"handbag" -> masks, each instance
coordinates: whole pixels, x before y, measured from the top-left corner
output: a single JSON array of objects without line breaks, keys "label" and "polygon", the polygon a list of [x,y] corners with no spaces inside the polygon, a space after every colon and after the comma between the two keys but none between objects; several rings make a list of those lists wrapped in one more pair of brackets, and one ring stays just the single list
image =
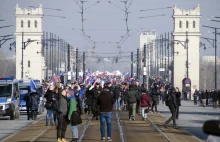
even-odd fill
[{"label": "handbag", "polygon": [[72,114],[71,119],[71,125],[75,125],[73,126],[77,125],[82,124],[82,120],[80,114],[76,111],[75,110]]}]

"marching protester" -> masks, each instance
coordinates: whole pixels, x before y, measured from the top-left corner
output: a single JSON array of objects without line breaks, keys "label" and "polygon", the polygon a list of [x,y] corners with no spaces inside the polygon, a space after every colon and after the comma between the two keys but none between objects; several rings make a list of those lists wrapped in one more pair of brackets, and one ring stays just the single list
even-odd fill
[{"label": "marching protester", "polygon": [[197,105],[197,98],[199,95],[199,93],[196,89],[193,95],[194,99],[194,105]]},{"label": "marching protester", "polygon": [[151,107],[150,99],[148,95],[146,94],[146,90],[144,87],[141,91],[142,93],[140,98],[140,102],[141,112],[143,120],[146,120],[147,118],[147,114],[149,111],[149,107]]},{"label": "marching protester", "polygon": [[129,115],[129,120],[135,120],[136,108],[136,104],[137,98],[136,94],[137,96],[137,91],[133,90],[135,89],[134,86],[135,85],[129,85],[129,89],[126,93],[125,100],[125,105],[128,105]]},{"label": "marching protester", "polygon": [[113,93],[115,100],[116,100],[115,105],[116,110],[121,110],[120,107],[120,102],[121,98],[120,100],[120,94],[121,90],[119,85],[115,86],[115,88],[113,89]]},{"label": "marching protester", "polygon": [[173,120],[173,128],[176,129],[177,129],[176,122],[176,110],[177,106],[176,97],[176,92],[174,87],[172,87],[169,92],[165,99],[165,103],[167,107],[168,106],[170,111],[172,115],[164,124],[164,125],[167,129],[167,125],[171,122],[169,121]]},{"label": "marching protester", "polygon": [[206,95],[204,91],[202,89],[201,94],[201,98],[202,106],[205,107],[206,101],[207,100],[209,99],[206,99]]},{"label": "marching protester", "polygon": [[[86,93],[86,101],[85,101],[87,106],[87,110],[88,114],[90,114],[92,109],[93,93],[93,90],[89,90],[89,89],[91,86],[92,85],[88,85]],[[85,112],[86,112],[86,111],[85,110]]]},{"label": "marching protester", "polygon": [[100,95],[98,96],[97,103],[99,105],[100,109],[100,124],[101,136],[101,140],[104,141],[105,141],[105,122],[107,125],[107,139],[108,141],[112,141],[112,134],[111,136],[112,128],[112,111],[113,105],[115,102],[115,98],[114,100],[113,94],[110,93],[109,88],[108,86],[104,86],[104,88]]},{"label": "marching protester", "polygon": [[37,118],[38,109],[38,105],[40,101],[40,98],[38,93],[34,90],[32,90],[32,92],[30,94],[30,100],[31,104],[30,102],[31,116],[32,120],[36,120]]},{"label": "marching protester", "polygon": [[217,94],[217,90],[214,90],[212,93],[213,107],[213,108],[217,108],[217,98],[218,100],[217,96],[218,98]]},{"label": "marching protester", "polygon": [[30,120],[31,115],[30,114],[30,110],[31,112],[30,107],[31,107],[30,96],[31,90],[29,89],[27,94],[25,94],[24,99],[26,102],[26,106],[27,116],[27,120]]},{"label": "marching protester", "polygon": [[96,83],[95,88],[93,88],[93,93],[92,102],[92,106],[93,120],[95,117],[96,120],[100,119],[98,118],[99,116],[99,106],[97,105],[97,101],[98,97],[100,94],[102,90],[102,89],[100,85],[100,83]]},{"label": "marching protester", "polygon": [[[152,103],[153,101],[151,111],[154,112],[158,112],[157,109],[157,103],[158,95],[159,95],[157,83],[156,85],[155,83],[151,93],[152,95]],[[153,110],[154,108],[155,106],[155,111]]]},{"label": "marching protester", "polygon": [[57,115],[58,119],[57,134],[57,142],[67,142],[65,138],[65,135],[68,123],[67,120],[68,107],[67,100],[67,92],[64,90],[62,90],[61,93],[62,94],[59,99],[58,102],[58,108],[57,113],[58,113]]}]

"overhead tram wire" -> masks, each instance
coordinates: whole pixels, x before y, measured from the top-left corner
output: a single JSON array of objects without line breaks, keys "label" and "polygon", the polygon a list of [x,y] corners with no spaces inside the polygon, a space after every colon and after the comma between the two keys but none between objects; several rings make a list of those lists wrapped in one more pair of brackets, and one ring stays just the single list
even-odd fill
[{"label": "overhead tram wire", "polygon": [[151,16],[139,17],[139,19],[149,18],[158,17],[162,17],[167,15],[165,14],[161,14],[163,15],[157,15]]},{"label": "overhead tram wire", "polygon": [[150,11],[157,10],[167,9],[171,9],[173,7],[165,7],[161,8],[156,8],[152,9],[140,10],[140,12]]},{"label": "overhead tram wire", "polygon": [[[43,6],[43,9],[52,10],[59,11],[63,11],[60,9],[48,8],[44,8]],[[39,7],[32,6],[28,6],[31,8],[37,8]]]}]

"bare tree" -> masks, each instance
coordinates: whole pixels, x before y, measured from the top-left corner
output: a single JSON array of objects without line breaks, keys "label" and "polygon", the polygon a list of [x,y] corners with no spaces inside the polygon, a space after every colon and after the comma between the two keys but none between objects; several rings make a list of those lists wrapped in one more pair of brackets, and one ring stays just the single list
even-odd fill
[{"label": "bare tree", "polygon": [[0,77],[6,77],[15,76],[16,72],[15,57],[11,57],[4,55],[0,55]]}]

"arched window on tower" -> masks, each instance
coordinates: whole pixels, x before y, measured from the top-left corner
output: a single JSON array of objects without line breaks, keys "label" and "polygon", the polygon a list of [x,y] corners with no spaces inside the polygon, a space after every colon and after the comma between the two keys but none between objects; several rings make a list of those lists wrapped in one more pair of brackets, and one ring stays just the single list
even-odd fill
[{"label": "arched window on tower", "polygon": [[37,21],[35,21],[35,28],[37,28]]},{"label": "arched window on tower", "polygon": [[186,28],[188,28],[189,24],[188,20],[187,22],[186,20]]},{"label": "arched window on tower", "polygon": [[23,20],[21,20],[21,26],[23,29]]},{"label": "arched window on tower", "polygon": [[179,28],[182,28],[182,21],[179,21]]},{"label": "arched window on tower", "polygon": [[195,20],[194,22],[193,20],[193,28],[195,28],[196,24]]},{"label": "arched window on tower", "polygon": [[28,28],[30,28],[30,21],[28,21]]}]

